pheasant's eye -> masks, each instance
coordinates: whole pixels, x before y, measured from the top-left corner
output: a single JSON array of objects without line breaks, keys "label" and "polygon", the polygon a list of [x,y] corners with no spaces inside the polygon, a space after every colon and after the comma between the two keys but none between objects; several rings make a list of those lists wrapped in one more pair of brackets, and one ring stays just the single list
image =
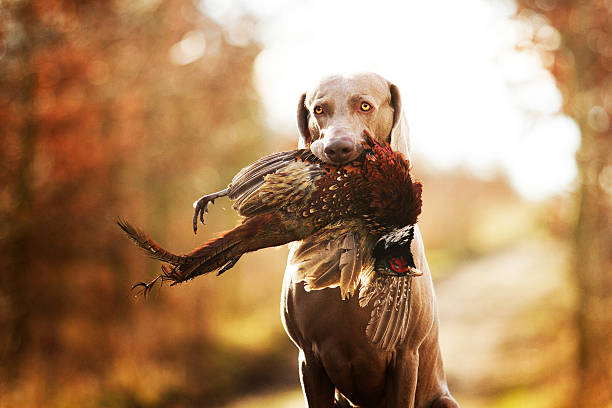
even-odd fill
[{"label": "pheasant's eye", "polygon": [[368,103],[366,102],[362,102],[360,108],[363,111],[367,111],[371,110],[372,106]]},{"label": "pheasant's eye", "polygon": [[318,115],[323,113],[323,108],[320,106],[315,106],[314,109],[314,113]]}]

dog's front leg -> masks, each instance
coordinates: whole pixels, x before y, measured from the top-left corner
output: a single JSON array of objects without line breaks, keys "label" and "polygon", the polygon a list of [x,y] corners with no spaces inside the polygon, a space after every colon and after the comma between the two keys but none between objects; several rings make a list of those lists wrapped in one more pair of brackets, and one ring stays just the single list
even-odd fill
[{"label": "dog's front leg", "polygon": [[310,408],[332,408],[334,405],[335,388],[324,369],[320,361],[311,350],[304,351],[300,348],[299,357],[299,365],[300,379],[306,402],[306,406]]},{"label": "dog's front leg", "polygon": [[395,363],[390,369],[388,380],[386,383],[386,408],[413,408],[415,403],[415,399],[418,375],[419,357],[418,351],[409,351],[407,352],[400,352],[396,357]]}]

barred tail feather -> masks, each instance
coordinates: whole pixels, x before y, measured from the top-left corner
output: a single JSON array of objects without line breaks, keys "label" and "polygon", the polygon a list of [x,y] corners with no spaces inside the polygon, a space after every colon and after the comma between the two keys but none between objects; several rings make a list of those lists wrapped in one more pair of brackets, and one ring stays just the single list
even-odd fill
[{"label": "barred tail feather", "polygon": [[[134,227],[124,220],[118,218],[117,223],[132,241],[146,252],[150,257],[165,262],[170,265],[162,265],[161,281],[168,281],[174,284],[192,279],[200,275],[216,271],[223,273],[235,265],[238,260],[244,253],[254,251],[262,248],[281,245],[300,238],[287,235],[281,231],[280,226],[283,222],[272,214],[262,214],[245,220],[235,228],[205,243],[198,248],[184,255],[176,255],[169,252],[157,244],[144,232]],[[148,286],[143,284],[147,290]]]},{"label": "barred tail feather", "polygon": [[166,250],[154,241],[142,230],[138,229],[122,218],[118,218],[116,222],[119,227],[125,232],[129,239],[142,249],[151,258],[174,265],[181,265],[187,263],[188,259],[187,257],[174,254]]},{"label": "barred tail feather", "polygon": [[231,268],[245,251],[237,248],[239,241],[232,242],[225,237],[220,237],[208,242],[198,249],[198,253],[186,255],[189,259],[189,262],[169,268],[163,268],[163,274],[164,280],[168,280],[177,283],[187,281],[204,274],[219,270],[225,271]]},{"label": "barred tail feather", "polygon": [[244,253],[267,247],[281,245],[293,240],[282,235],[270,232],[278,230],[278,219],[271,214],[267,214],[245,219],[240,225],[205,243],[198,248],[184,255],[185,262],[172,268],[164,270],[164,279],[177,283],[192,279],[200,275],[216,271],[223,273],[235,265],[238,260]]}]

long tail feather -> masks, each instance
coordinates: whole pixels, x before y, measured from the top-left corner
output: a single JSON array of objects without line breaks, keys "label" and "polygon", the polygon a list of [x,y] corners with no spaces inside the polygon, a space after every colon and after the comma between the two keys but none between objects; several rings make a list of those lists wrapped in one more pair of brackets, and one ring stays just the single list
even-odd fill
[{"label": "long tail feather", "polygon": [[145,251],[147,255],[154,259],[176,265],[181,265],[188,262],[188,258],[184,256],[174,254],[166,250],[154,241],[142,230],[138,229],[122,218],[118,218],[116,222],[119,227],[125,232],[129,239],[133,241],[138,246]]},{"label": "long tail feather", "polygon": [[[162,265],[161,282],[168,282],[172,285],[192,279],[200,275],[215,271],[222,273],[232,268],[244,253],[267,247],[284,244],[295,239],[282,234],[278,234],[278,219],[272,215],[266,214],[247,219],[235,228],[224,233],[220,236],[205,243],[198,248],[184,255],[176,255],[166,250],[154,241],[144,232],[136,228],[123,219],[118,219],[117,224],[135,244],[145,251],[148,256],[166,263]],[[146,295],[159,279],[157,279],[149,283],[139,283],[133,288],[141,288]]]},{"label": "long tail feather", "polygon": [[276,229],[274,222],[278,221],[273,215],[268,214],[246,219],[239,225],[233,229],[224,233],[220,236],[205,243],[198,248],[183,256],[186,262],[179,264],[174,264],[174,267],[165,269],[163,279],[176,283],[190,280],[200,275],[216,271],[222,273],[232,268],[244,253],[267,247],[281,245],[292,240],[280,234],[273,234]]}]

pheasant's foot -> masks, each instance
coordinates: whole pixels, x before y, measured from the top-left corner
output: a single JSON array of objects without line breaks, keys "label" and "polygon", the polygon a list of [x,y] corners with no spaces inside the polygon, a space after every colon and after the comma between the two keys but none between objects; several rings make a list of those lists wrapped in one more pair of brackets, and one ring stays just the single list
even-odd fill
[{"label": "pheasant's foot", "polygon": [[194,209],[193,224],[193,229],[195,234],[197,234],[198,218],[203,225],[205,225],[204,214],[208,212],[208,203],[214,204],[214,199],[225,196],[229,193],[229,188],[215,193],[203,196],[196,201],[193,205]]},{"label": "pheasant's foot", "polygon": [[143,288],[135,295],[138,296],[142,295],[146,298],[150,293],[152,289],[155,285],[162,277],[162,275],[158,275],[155,279],[148,283],[142,282],[140,282],[132,286],[132,290],[134,290],[138,288]]}]

